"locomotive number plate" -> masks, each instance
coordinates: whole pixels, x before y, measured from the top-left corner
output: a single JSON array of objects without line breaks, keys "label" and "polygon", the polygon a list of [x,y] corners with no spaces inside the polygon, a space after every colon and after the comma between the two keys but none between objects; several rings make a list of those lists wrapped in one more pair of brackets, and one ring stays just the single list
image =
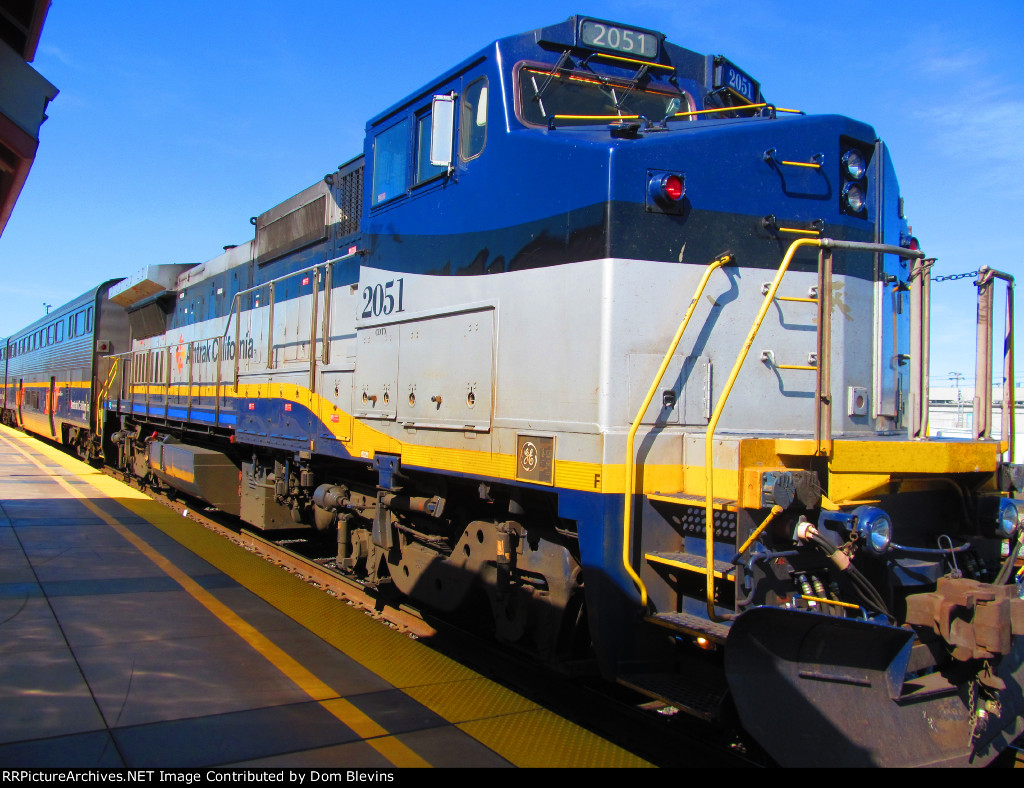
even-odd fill
[{"label": "locomotive number plate", "polygon": [[580,26],[580,38],[583,45],[595,48],[610,50],[634,57],[652,59],[657,57],[659,45],[658,37],[654,32],[635,29],[631,29],[586,19]]},{"label": "locomotive number plate", "polygon": [[743,71],[724,58],[719,57],[715,59],[714,78],[714,89],[724,88],[750,103],[757,103],[760,93],[760,85]]}]

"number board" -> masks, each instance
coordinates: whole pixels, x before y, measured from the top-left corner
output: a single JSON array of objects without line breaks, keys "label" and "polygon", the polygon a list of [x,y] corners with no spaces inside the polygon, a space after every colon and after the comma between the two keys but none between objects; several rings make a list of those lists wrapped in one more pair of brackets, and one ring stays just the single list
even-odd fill
[{"label": "number board", "polygon": [[750,103],[757,103],[760,95],[760,85],[743,71],[724,58],[719,57],[715,59],[714,82],[714,88],[724,88]]},{"label": "number board", "polygon": [[580,26],[580,41],[585,46],[609,50],[626,55],[647,59],[654,59],[658,56],[660,34],[644,30],[624,27],[591,20],[583,20]]}]

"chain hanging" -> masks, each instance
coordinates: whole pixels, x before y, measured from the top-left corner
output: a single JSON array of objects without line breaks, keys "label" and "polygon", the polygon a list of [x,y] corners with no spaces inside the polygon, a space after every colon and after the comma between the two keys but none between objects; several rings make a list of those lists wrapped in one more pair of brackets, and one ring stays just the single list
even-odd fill
[{"label": "chain hanging", "polygon": [[931,277],[933,282],[938,282],[955,280],[978,276],[981,272],[978,270],[977,270],[964,273],[944,276]]}]

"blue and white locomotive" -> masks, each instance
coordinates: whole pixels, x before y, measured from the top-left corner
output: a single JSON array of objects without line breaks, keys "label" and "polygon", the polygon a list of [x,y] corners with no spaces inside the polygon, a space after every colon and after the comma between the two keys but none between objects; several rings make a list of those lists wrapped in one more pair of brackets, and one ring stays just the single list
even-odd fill
[{"label": "blue and white locomotive", "polygon": [[373,585],[389,583],[427,609],[480,619],[503,641],[557,664],[593,654],[603,674],[705,719],[738,718],[781,764],[960,764],[988,762],[1021,732],[1024,614],[1013,578],[1021,538],[1020,469],[1001,460],[1013,437],[953,442],[926,439],[928,263],[909,232],[890,155],[870,126],[841,116],[810,116],[768,104],[757,81],[724,58],[696,54],[652,31],[585,17],[498,40],[368,122],[363,154],[254,220],[255,237],[199,266],[152,265],[108,290],[131,324],[131,351],[116,358],[92,450],[134,476],[197,495],[259,528],[337,529],[339,568]]}]

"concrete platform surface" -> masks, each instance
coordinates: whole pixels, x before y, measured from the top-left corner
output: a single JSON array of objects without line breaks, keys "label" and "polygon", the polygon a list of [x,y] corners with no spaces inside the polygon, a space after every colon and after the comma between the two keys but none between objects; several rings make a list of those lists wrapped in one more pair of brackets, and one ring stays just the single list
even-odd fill
[{"label": "concrete platform surface", "polygon": [[389,768],[397,767],[644,766],[642,760],[322,592],[104,474],[16,431],[0,427],[0,715],[0,767],[183,767],[217,766]]}]

